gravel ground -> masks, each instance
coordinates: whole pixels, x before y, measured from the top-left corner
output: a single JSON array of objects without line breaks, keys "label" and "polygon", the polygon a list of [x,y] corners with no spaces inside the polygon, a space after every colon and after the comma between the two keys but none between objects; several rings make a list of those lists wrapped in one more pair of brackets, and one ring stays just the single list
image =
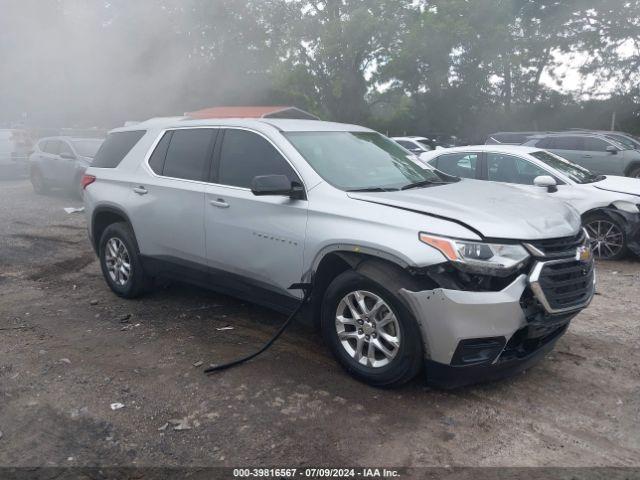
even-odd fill
[{"label": "gravel ground", "polygon": [[[177,283],[133,302],[112,295],[102,280],[97,261],[87,241],[83,214],[66,214],[61,208],[79,203],[61,194],[37,197],[26,180],[0,183],[0,465],[23,466],[133,465],[210,466],[374,465],[401,466],[640,466],[640,289],[640,262],[633,260],[598,264],[598,293],[590,307],[573,320],[569,331],[540,365],[510,380],[451,391],[427,389],[421,379],[395,391],[376,390],[354,381],[337,366],[316,332],[294,325],[264,356],[246,365],[207,378],[201,367],[251,351],[267,339],[284,317],[241,301]],[[125,406],[113,411],[114,402]]]}]

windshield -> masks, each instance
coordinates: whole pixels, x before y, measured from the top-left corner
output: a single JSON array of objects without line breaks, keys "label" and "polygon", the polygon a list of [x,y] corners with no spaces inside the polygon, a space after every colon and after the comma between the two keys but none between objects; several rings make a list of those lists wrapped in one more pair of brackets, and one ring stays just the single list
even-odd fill
[{"label": "windshield", "polygon": [[588,183],[592,183],[603,179],[604,177],[592,174],[590,171],[578,165],[572,163],[563,158],[546,151],[540,151],[529,154],[554,169],[562,173],[575,182],[581,184]]},{"label": "windshield", "polygon": [[103,139],[83,139],[81,140],[73,140],[72,142],[75,149],[77,153],[81,156],[89,157],[93,158],[101,145],[103,143]]},{"label": "windshield", "polygon": [[330,184],[343,190],[396,190],[406,186],[423,182],[427,184],[452,181],[433,169],[422,164],[418,159],[391,140],[375,132],[353,132],[339,131],[337,132],[285,132],[286,137],[319,175]]},{"label": "windshield", "polygon": [[606,134],[606,137],[615,141],[616,141],[629,149],[637,149],[640,147],[640,143],[630,138],[628,138],[622,135],[612,134]]}]

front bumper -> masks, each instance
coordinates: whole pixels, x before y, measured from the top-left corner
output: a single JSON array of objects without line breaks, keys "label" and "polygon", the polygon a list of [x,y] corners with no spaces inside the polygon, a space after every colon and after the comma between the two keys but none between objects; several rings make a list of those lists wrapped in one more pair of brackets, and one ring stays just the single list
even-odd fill
[{"label": "front bumper", "polygon": [[536,295],[537,278],[535,274],[544,262],[538,262],[534,267],[530,276],[522,274],[503,290],[495,292],[485,291],[476,292],[438,288],[433,290],[415,292],[403,289],[399,292],[416,318],[422,331],[428,384],[444,387],[454,387],[504,377],[527,368],[541,359],[555,344],[557,340],[566,330],[571,319],[591,301],[594,291],[590,289],[581,303],[566,309],[550,309],[544,295]]}]

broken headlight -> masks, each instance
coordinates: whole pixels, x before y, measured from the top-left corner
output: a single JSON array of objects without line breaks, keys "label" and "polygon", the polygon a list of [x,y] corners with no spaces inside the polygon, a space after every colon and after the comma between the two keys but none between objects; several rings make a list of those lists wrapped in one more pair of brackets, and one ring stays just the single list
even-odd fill
[{"label": "broken headlight", "polygon": [[483,274],[506,275],[521,267],[528,260],[529,254],[521,244],[499,244],[479,242],[441,237],[425,233],[420,233],[419,237],[421,241],[437,249],[450,261],[457,267],[466,271]]}]

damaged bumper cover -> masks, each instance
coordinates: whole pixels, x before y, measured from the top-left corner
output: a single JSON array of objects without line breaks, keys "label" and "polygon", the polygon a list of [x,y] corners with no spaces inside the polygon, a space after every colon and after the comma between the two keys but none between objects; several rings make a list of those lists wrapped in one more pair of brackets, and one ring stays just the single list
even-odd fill
[{"label": "damaged bumper cover", "polygon": [[435,386],[449,388],[505,377],[526,369],[540,360],[551,349],[566,330],[571,319],[592,300],[593,290],[588,291],[586,301],[572,309],[556,313],[544,312],[542,308],[533,313],[525,308],[522,301],[526,291],[531,293],[532,277],[521,273],[510,285],[500,291],[464,291],[439,288],[432,290],[415,292],[403,289],[399,292],[413,312],[421,328],[425,352],[427,382]]}]

